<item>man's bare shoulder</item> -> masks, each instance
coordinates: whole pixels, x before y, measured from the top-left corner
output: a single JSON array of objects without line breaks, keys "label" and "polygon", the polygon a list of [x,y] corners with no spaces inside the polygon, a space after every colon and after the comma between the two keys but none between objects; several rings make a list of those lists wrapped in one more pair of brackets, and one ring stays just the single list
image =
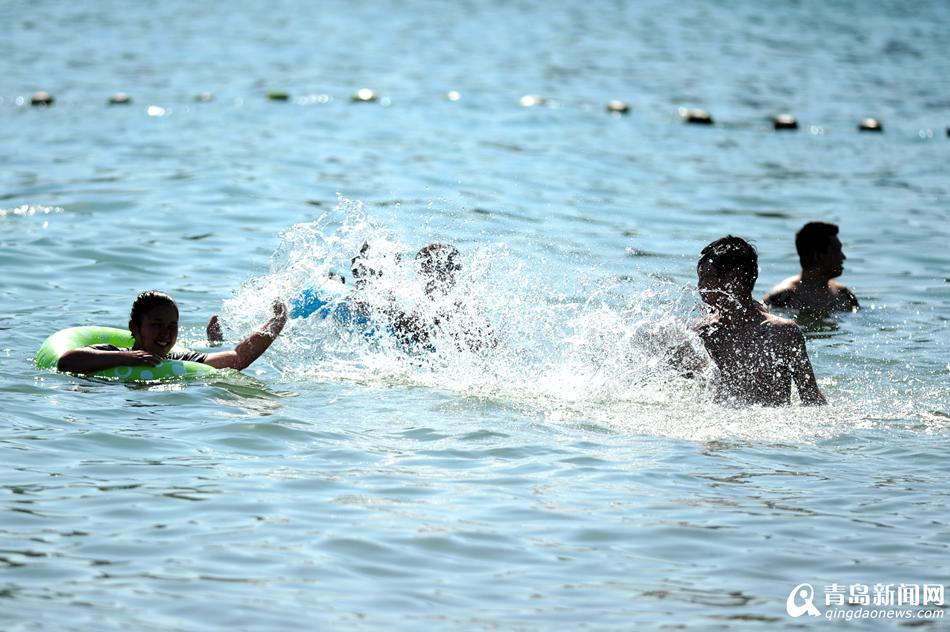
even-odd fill
[{"label": "man's bare shoulder", "polygon": [[848,288],[842,284],[831,279],[828,284],[829,290],[834,297],[836,304],[836,308],[845,311],[858,308],[859,304],[856,295]]},{"label": "man's bare shoulder", "polygon": [[766,313],[762,322],[762,326],[781,336],[792,339],[796,339],[802,335],[799,325],[795,321],[777,316],[773,314]]},{"label": "man's bare shoulder", "polygon": [[768,305],[781,307],[786,305],[791,302],[798,292],[801,281],[800,275],[795,275],[787,278],[772,288],[764,297],[763,302]]},{"label": "man's bare shoulder", "polygon": [[793,321],[783,319],[783,322],[776,328],[777,338],[781,340],[781,346],[788,352],[798,353],[804,350],[806,343],[805,337],[799,325]]}]

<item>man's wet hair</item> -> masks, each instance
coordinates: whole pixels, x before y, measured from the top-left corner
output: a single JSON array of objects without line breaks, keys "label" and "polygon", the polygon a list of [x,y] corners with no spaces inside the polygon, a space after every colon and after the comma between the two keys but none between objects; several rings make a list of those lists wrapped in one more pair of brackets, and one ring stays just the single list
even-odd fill
[{"label": "man's wet hair", "polygon": [[148,290],[139,294],[133,302],[130,313],[130,323],[137,327],[141,326],[142,321],[146,314],[157,307],[165,305],[171,305],[178,312],[178,307],[174,300],[167,294],[156,290]]},{"label": "man's wet hair", "polygon": [[811,265],[817,256],[825,252],[828,248],[831,241],[838,233],[839,229],[838,225],[822,222],[808,222],[796,234],[795,243],[801,265],[803,269]]},{"label": "man's wet hair", "polygon": [[454,246],[440,243],[432,243],[419,250],[415,258],[419,264],[423,273],[427,275],[450,276],[462,268],[461,263],[457,260],[461,257],[459,251]]},{"label": "man's wet hair", "polygon": [[739,271],[739,279],[748,291],[752,291],[758,276],[758,257],[755,248],[745,240],[739,237],[728,235],[710,243],[701,251],[697,269],[707,262],[720,272],[735,270]]}]

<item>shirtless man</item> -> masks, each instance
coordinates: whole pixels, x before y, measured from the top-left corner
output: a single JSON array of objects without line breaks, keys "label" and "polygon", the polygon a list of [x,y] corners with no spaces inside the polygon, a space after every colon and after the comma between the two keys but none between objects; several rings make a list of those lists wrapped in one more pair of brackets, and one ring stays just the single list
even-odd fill
[{"label": "shirtless man", "polygon": [[[765,307],[753,299],[752,292],[758,275],[757,254],[753,247],[741,238],[728,236],[710,243],[703,249],[697,267],[699,292],[702,300],[710,309],[710,317],[693,327],[719,371],[718,399],[748,405],[780,406],[790,404],[791,385],[794,380],[802,405],[821,405],[826,403],[818,387],[806,349],[804,337],[795,322],[770,315]],[[703,362],[696,357],[691,365],[678,353],[677,364],[684,369],[698,369]]]},{"label": "shirtless man", "polygon": [[835,225],[821,222],[812,222],[807,224],[797,233],[795,242],[802,269],[800,274],[787,278],[771,290],[763,299],[766,305],[791,309],[822,312],[845,311],[856,311],[859,306],[856,296],[847,288],[833,279],[841,275],[846,258],[842,251],[842,244],[837,236],[839,228]]}]

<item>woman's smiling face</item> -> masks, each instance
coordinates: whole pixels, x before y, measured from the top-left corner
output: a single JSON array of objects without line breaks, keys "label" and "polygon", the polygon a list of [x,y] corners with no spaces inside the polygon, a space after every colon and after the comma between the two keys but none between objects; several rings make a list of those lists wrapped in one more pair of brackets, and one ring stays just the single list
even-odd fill
[{"label": "woman's smiling face", "polygon": [[141,350],[163,357],[167,355],[177,341],[178,331],[178,309],[172,304],[160,304],[145,312],[138,324],[130,323],[130,329],[135,340],[134,349]]}]

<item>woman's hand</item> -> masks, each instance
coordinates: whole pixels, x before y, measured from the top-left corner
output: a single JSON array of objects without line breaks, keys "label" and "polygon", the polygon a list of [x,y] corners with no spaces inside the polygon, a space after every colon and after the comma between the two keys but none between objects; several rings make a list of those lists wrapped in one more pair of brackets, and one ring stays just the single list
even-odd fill
[{"label": "woman's hand", "polygon": [[266,323],[262,329],[262,333],[268,334],[276,337],[282,330],[286,323],[288,316],[288,309],[286,304],[280,300],[275,300],[272,305],[273,315],[272,319]]},{"label": "woman's hand", "polygon": [[223,341],[223,334],[221,324],[218,315],[214,314],[210,319],[206,327],[206,331],[208,343],[215,346],[221,344]]},{"label": "woman's hand", "polygon": [[162,361],[161,357],[143,350],[130,350],[125,352],[124,353],[124,359],[128,360],[127,365],[140,365],[157,366]]}]

